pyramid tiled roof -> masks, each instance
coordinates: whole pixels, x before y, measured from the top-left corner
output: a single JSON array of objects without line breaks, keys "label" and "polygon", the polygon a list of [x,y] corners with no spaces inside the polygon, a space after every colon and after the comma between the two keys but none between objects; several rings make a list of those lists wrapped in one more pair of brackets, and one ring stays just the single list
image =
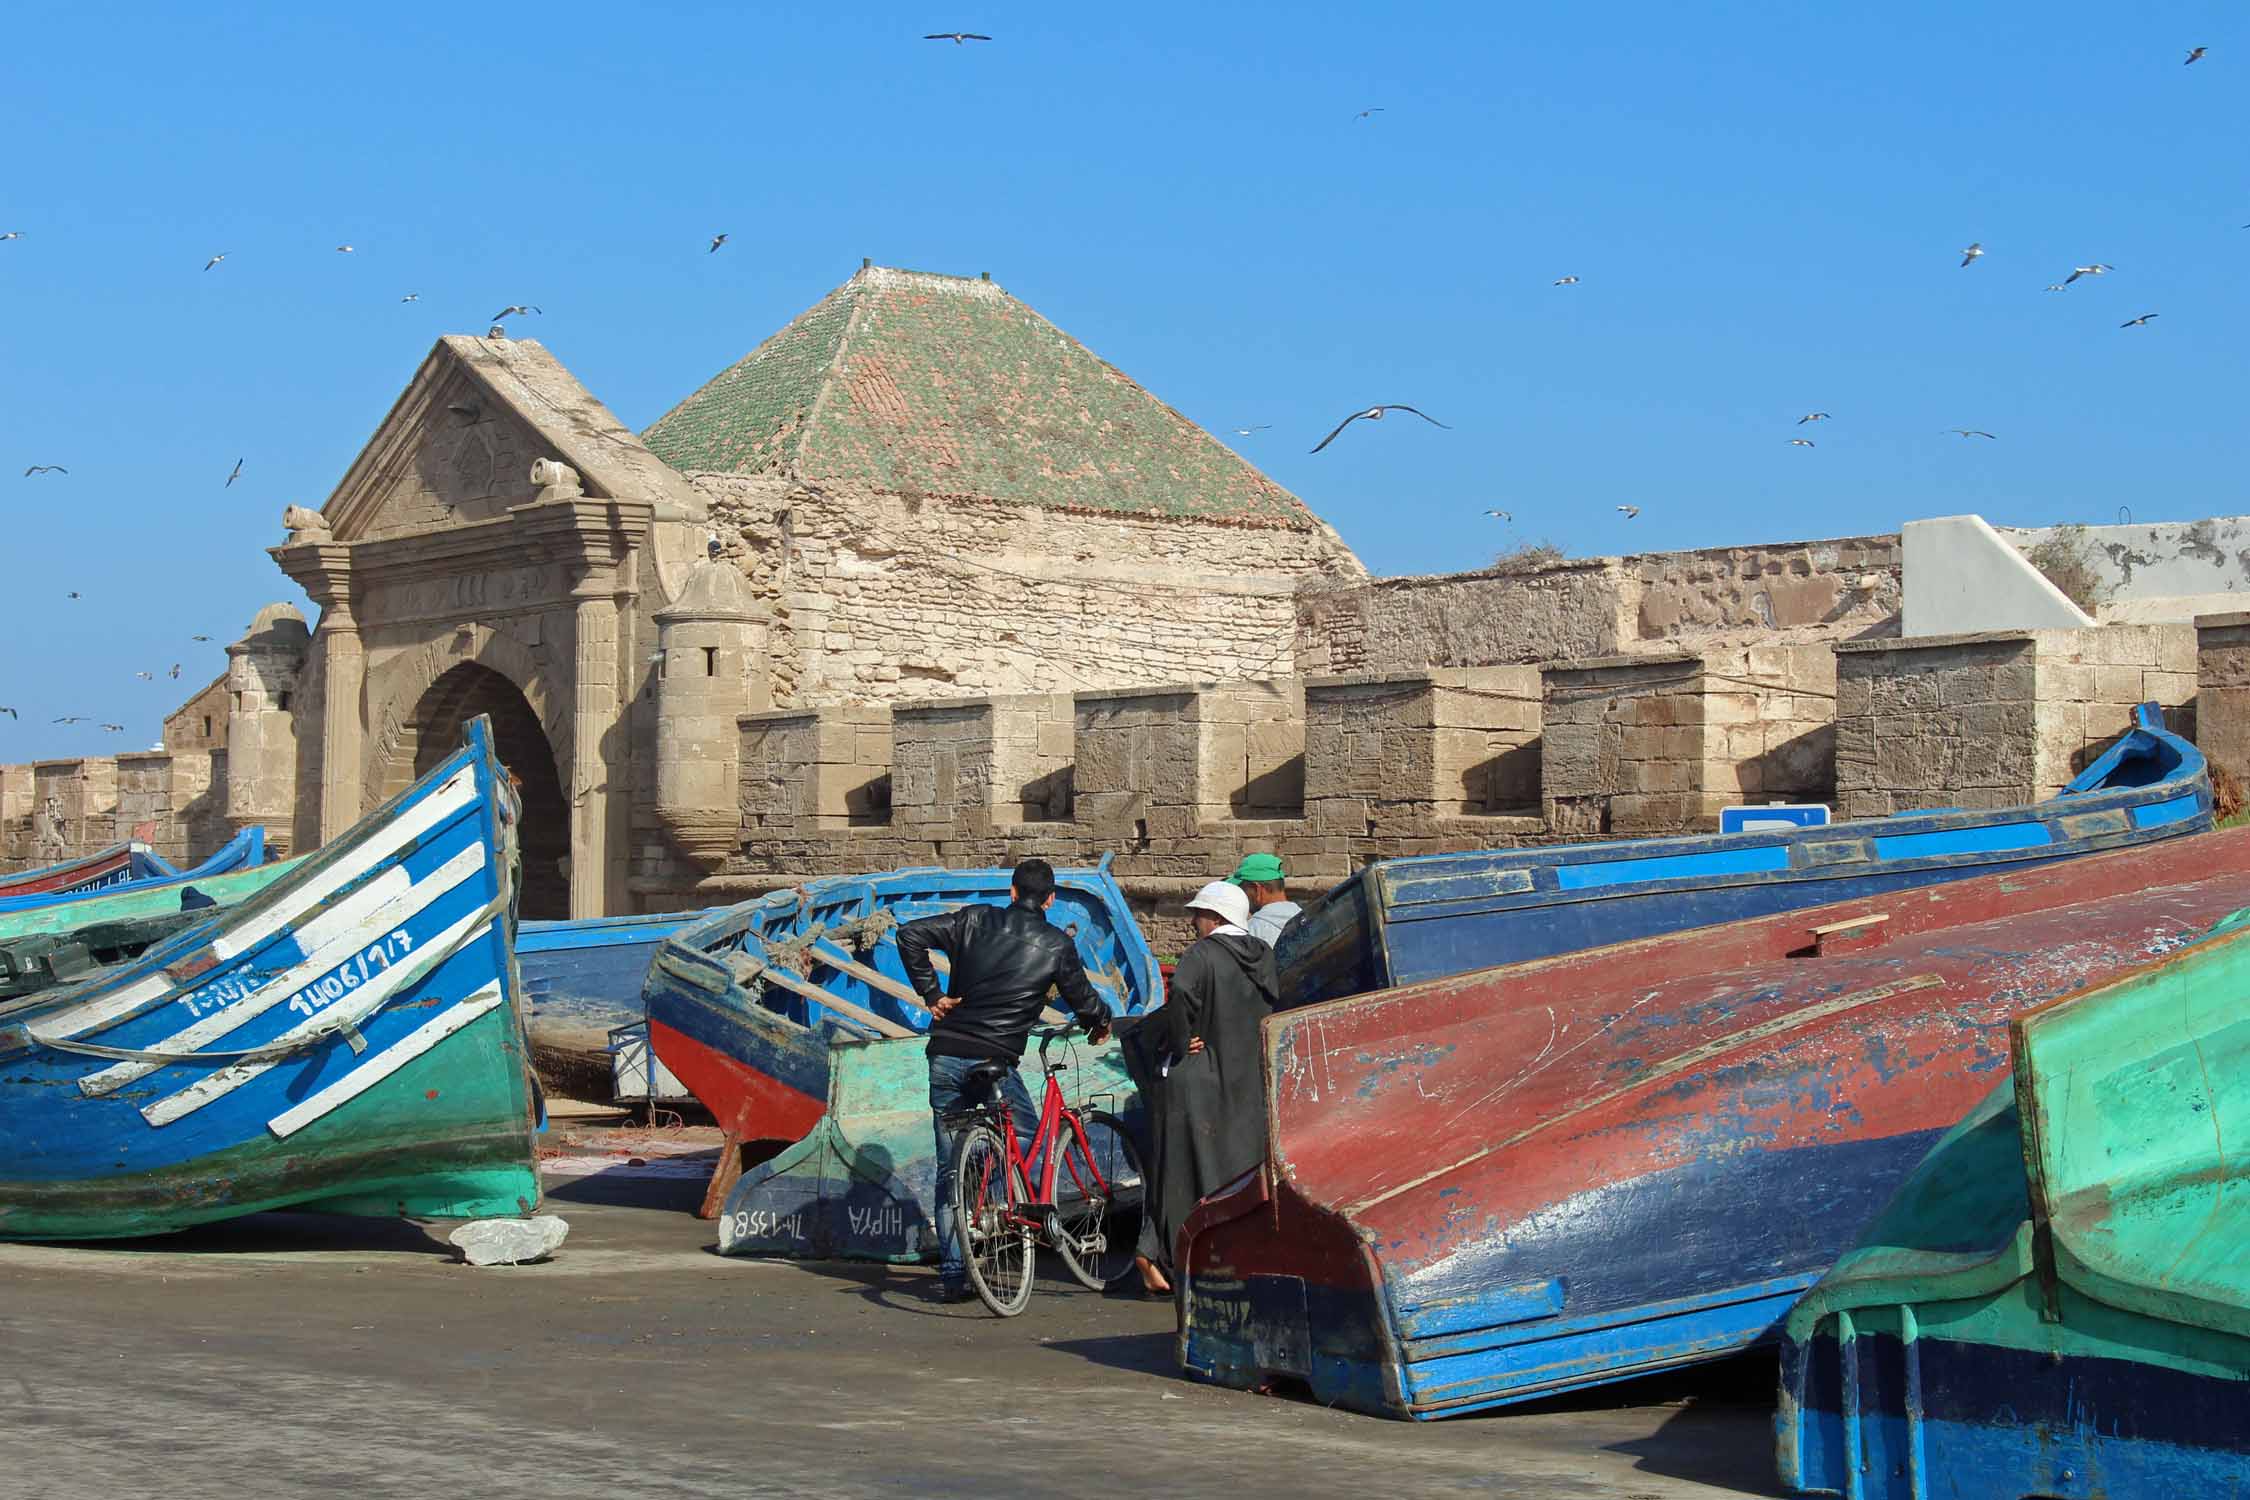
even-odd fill
[{"label": "pyramid tiled roof", "polygon": [[1320,525],[1301,501],[993,282],[868,266],[671,410],[642,434],[648,448],[678,471],[771,474],[919,497],[971,498],[1068,510],[1191,518],[1304,531]]}]

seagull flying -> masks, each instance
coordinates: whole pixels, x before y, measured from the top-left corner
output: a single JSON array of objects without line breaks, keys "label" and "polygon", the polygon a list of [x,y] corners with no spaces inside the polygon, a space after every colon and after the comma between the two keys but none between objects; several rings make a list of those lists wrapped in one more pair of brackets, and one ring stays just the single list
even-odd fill
[{"label": "seagull flying", "polygon": [[401,297],[401,303],[410,303],[419,301],[419,293],[411,293]]},{"label": "seagull flying", "polygon": [[69,591],[65,597],[75,600],[82,597],[80,591]]},{"label": "seagull flying", "polygon": [[176,680],[179,676],[181,671],[181,663],[174,663],[170,668],[167,675],[171,678]]},{"label": "seagull flying", "polygon": [[237,462],[227,478],[223,487],[231,487],[232,483],[238,478],[242,470],[244,460],[238,457]]},{"label": "seagull flying", "polygon": [[1405,411],[1444,429],[1447,425],[1410,406],[1396,403],[1376,405],[1364,410],[1356,411],[1342,421],[1309,452],[1317,453],[1324,448],[1352,422],[1360,420],[1379,421],[1390,411]]},{"label": "seagull flying", "polygon": [[210,258],[202,269],[207,272],[221,262],[227,258],[227,253],[222,252]]},{"label": "seagull flying", "polygon": [[0,713],[4,713],[13,720],[20,720],[20,716],[14,707],[0,706]]},{"label": "seagull flying", "polygon": [[716,253],[726,242],[729,237],[728,233],[721,233],[714,236],[711,240],[708,253]]},{"label": "seagull flying", "polygon": [[52,722],[56,724],[72,724],[86,721],[86,716],[69,715],[55,718]]},{"label": "seagull flying", "polygon": [[138,679],[146,681],[154,681],[153,674],[146,671],[139,671],[134,674]]},{"label": "seagull flying", "polygon": [[1640,512],[1640,507],[1622,504],[1615,507],[1628,521],[1637,517]]},{"label": "seagull flying", "polygon": [[2064,290],[2066,284],[2049,284],[2042,289],[2047,292],[2059,292]]},{"label": "seagull flying", "polygon": [[989,42],[993,38],[987,35],[963,32],[925,34],[923,39],[952,41],[957,46],[969,41]]},{"label": "seagull flying", "polygon": [[1946,429],[1945,431],[1957,434],[1965,438],[1981,437],[1988,439],[1995,439],[1995,435],[1986,431],[1970,429]]},{"label": "seagull flying", "polygon": [[339,253],[353,253],[355,248],[352,244],[339,244],[335,249]]},{"label": "seagull flying", "polygon": [[104,723],[99,726],[103,731],[110,732],[123,732],[124,726],[120,724],[112,723]]},{"label": "seagull flying", "polygon": [[1578,284],[1581,279],[1575,275],[1567,275],[1553,281],[1550,285],[1559,286],[1564,286]]},{"label": "seagull flying", "polygon": [[2183,65],[2192,64],[2205,56],[2208,50],[2206,46],[2195,46],[2190,51],[2184,61]]},{"label": "seagull flying", "polygon": [[213,638],[208,635],[198,634],[191,636],[191,640],[197,642],[210,642]]},{"label": "seagull flying", "polygon": [[1354,117],[1355,122],[1368,119],[1375,113],[1386,112],[1385,107],[1372,107],[1359,111]]},{"label": "seagull flying", "polygon": [[1493,509],[1485,509],[1484,514],[1512,523],[1512,513],[1503,510]]},{"label": "seagull flying", "polygon": [[1789,439],[1789,444],[1795,446],[1814,447],[1817,445],[1811,440],[1796,438]]},{"label": "seagull flying", "polygon": [[1270,429],[1271,424],[1255,424],[1247,427],[1238,427],[1231,429],[1236,435],[1245,436],[1252,435],[1256,432]]},{"label": "seagull flying", "polygon": [[524,305],[509,305],[493,315],[489,321],[497,324],[510,316],[538,314],[542,311],[538,306]]},{"label": "seagull flying", "polygon": [[2143,325],[2161,314],[2153,313],[2141,315],[2120,325],[2120,328],[2129,328]]},{"label": "seagull flying", "polygon": [[1825,412],[1811,412],[1799,418],[1796,425],[1803,425],[1807,423],[1830,419],[1830,414]]},{"label": "seagull flying", "polygon": [[1962,267],[1967,267],[1986,253],[1982,248],[1981,242],[1972,242],[1969,246],[1965,247],[1961,253],[1963,254]]},{"label": "seagull flying", "polygon": [[24,472],[24,477],[29,477],[36,474],[51,473],[68,473],[67,468],[59,465],[31,465]]},{"label": "seagull flying", "polygon": [[10,232],[0,233],[0,242],[17,240],[23,237],[23,231],[8,231]]},{"label": "seagull flying", "polygon": [[2062,285],[2066,286],[2084,276],[2098,276],[2104,274],[2115,268],[2110,265],[2097,263],[2089,265],[2075,267],[2071,275]]}]

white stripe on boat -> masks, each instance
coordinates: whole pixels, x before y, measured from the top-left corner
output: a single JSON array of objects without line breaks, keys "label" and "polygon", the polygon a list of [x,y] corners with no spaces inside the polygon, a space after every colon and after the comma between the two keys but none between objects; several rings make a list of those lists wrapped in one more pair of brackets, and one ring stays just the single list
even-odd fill
[{"label": "white stripe on boat", "polygon": [[[337,890],[399,852],[404,847],[476,800],[474,766],[466,766],[422,801],[388,823],[346,859],[314,874],[282,903],[215,937],[206,951],[221,963],[246,952],[328,899]],[[158,971],[25,1028],[36,1040],[67,1039],[106,1025],[180,988],[167,974]]]},{"label": "white stripe on boat", "polygon": [[[162,1127],[216,1100],[272,1068],[284,1059],[263,1058],[229,1063],[194,1084],[143,1108],[140,1112],[151,1126]],[[372,1002],[354,1006],[352,1020],[362,1023],[388,998],[390,989],[427,978],[437,965],[410,961],[397,966],[355,992],[355,999],[365,999],[374,991]],[[481,909],[426,944],[421,954],[444,955],[451,946],[466,947],[488,936],[492,928],[490,913]],[[280,1033],[270,1045],[297,1041],[318,1032],[337,1029],[337,1008],[319,1011]],[[464,942],[460,941],[462,928],[472,923],[479,924]]]},{"label": "white stripe on boat", "polygon": [[352,1099],[504,1002],[500,983],[496,979],[339,1078],[269,1121],[269,1129],[278,1137],[285,1138]]},{"label": "white stripe on boat", "polygon": [[210,951],[221,962],[250,950],[361,874],[387,860],[432,829],[463,810],[475,799],[474,765],[464,767],[422,801],[387,823],[365,844],[352,851],[353,857],[318,873],[296,892],[289,910],[272,909],[215,938]]},{"label": "white stripe on boat", "polygon": [[[409,882],[402,868],[393,868],[299,929],[309,956],[254,991],[147,1047],[148,1051],[172,1053],[191,1052],[225,1036],[371,950],[380,951],[385,966],[373,976],[363,973],[355,992],[407,964],[414,950],[391,951],[390,937],[429,906],[483,870],[487,847],[480,841],[459,852],[419,882]],[[79,1087],[88,1096],[102,1095],[168,1065],[160,1061],[123,1061],[83,1077]],[[184,989],[179,998],[188,999],[196,992]]]}]

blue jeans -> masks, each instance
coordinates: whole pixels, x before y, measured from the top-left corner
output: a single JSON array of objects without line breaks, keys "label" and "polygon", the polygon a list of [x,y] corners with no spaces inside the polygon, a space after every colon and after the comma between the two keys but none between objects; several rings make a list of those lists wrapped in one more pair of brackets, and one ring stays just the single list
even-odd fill
[{"label": "blue jeans", "polygon": [[[941,1280],[949,1286],[959,1286],[965,1279],[964,1251],[958,1235],[954,1211],[952,1161],[955,1133],[947,1127],[946,1116],[967,1111],[977,1102],[964,1094],[961,1079],[979,1063],[980,1059],[933,1055],[927,1058],[937,1157],[936,1226],[939,1243]],[[1000,1079],[1000,1092],[1016,1129],[1018,1149],[1028,1150],[1037,1132],[1039,1117],[1019,1072],[1012,1066]]]}]

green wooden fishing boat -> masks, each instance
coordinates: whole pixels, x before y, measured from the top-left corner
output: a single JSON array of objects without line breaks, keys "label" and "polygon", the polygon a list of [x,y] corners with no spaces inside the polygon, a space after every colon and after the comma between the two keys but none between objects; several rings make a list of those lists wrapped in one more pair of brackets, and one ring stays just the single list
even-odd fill
[{"label": "green wooden fishing boat", "polygon": [[1790,1313],[1784,1346],[1776,1454],[1782,1480],[1801,1492],[1876,1497],[2018,1500],[2024,1496],[2250,1496],[2250,1113],[2250,910],[2230,916],[2199,943],[2127,977],[2031,1011],[2013,1023],[2013,1078],[1943,1138],[1864,1239]]},{"label": "green wooden fishing boat", "polygon": [[525,1055],[512,950],[518,809],[481,717],[466,725],[462,748],[348,832],[249,898],[198,913],[200,919],[129,961],[0,1007],[0,1239],[75,1239],[148,1234],[280,1207],[416,1218],[529,1213],[540,1198],[533,1138],[538,1113]]},{"label": "green wooden fishing boat", "polygon": [[[252,896],[295,868],[296,861],[263,865],[189,882],[146,882],[90,893],[73,900],[0,912],[0,1002],[13,1001],[58,984],[76,982],[101,969],[136,958],[149,947],[209,917],[214,909],[232,906]],[[188,891],[193,891],[192,905],[182,904]]]},{"label": "green wooden fishing boat", "polygon": [[[725,1198],[719,1221],[719,1252],[728,1255],[860,1259],[910,1263],[937,1258],[936,1185],[939,1170],[931,1114],[926,1041],[911,1039],[839,1039],[830,1044],[827,1109],[806,1137],[744,1174]],[[1134,1117],[1139,1097],[1114,1038],[1097,1045],[1075,1038],[1067,1045],[1069,1066],[1058,1075],[1067,1104],[1090,1116]],[[1026,1091],[1036,1102],[1046,1082],[1035,1056],[1018,1064]],[[1123,1194],[1138,1194],[1136,1181],[1117,1185]]]},{"label": "green wooden fishing boat", "polygon": [[[0,942],[36,935],[62,933],[93,923],[134,920],[180,912],[183,886],[165,882],[91,893],[77,900],[24,910],[0,912]],[[289,873],[301,862],[293,859],[193,881],[193,889],[219,906],[229,906],[249,897]]]}]

